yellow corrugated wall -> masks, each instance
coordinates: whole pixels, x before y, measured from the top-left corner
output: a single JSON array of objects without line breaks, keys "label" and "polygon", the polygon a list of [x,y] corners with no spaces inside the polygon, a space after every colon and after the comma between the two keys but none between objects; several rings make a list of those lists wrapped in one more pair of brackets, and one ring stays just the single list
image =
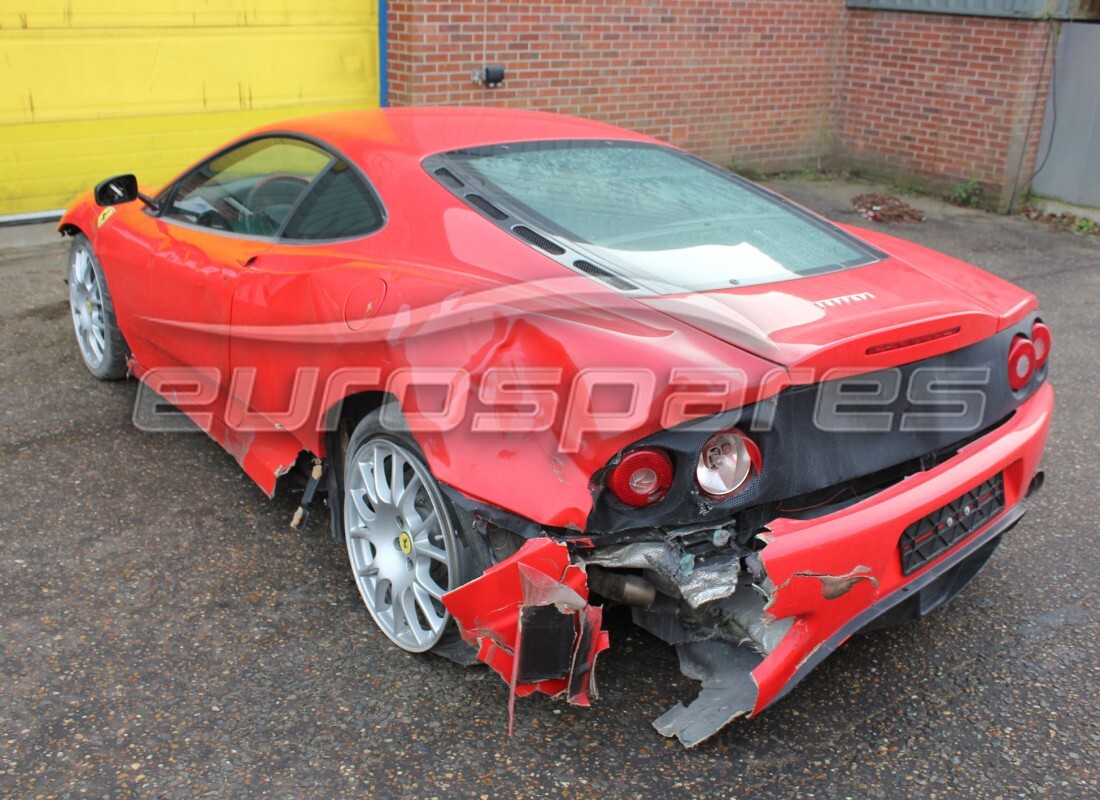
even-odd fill
[{"label": "yellow corrugated wall", "polygon": [[7,0],[0,0],[0,216],[63,208],[76,194],[113,173],[134,172],[143,184],[158,185],[219,144],[253,126],[296,115],[379,105],[379,27],[378,0]]}]

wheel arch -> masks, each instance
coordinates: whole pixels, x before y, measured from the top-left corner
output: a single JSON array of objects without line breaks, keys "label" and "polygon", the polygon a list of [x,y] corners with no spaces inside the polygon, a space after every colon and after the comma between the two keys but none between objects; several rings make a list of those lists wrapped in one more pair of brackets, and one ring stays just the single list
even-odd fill
[{"label": "wheel arch", "polygon": [[334,539],[343,540],[344,536],[342,525],[343,479],[342,472],[346,449],[355,428],[364,417],[380,408],[388,401],[396,399],[391,393],[379,390],[368,390],[349,394],[330,404],[323,415],[324,433],[322,441],[323,455],[327,462],[327,477],[325,487],[329,506],[334,511],[330,515],[330,532]]},{"label": "wheel arch", "polygon": [[341,457],[351,432],[359,421],[388,402],[396,399],[391,393],[380,390],[369,390],[349,394],[333,402],[323,414],[325,456]]},{"label": "wheel arch", "polygon": [[102,208],[95,204],[92,191],[88,190],[75,199],[66,210],[58,223],[57,230],[63,235],[73,237],[82,234],[95,246],[99,227],[97,223]]}]

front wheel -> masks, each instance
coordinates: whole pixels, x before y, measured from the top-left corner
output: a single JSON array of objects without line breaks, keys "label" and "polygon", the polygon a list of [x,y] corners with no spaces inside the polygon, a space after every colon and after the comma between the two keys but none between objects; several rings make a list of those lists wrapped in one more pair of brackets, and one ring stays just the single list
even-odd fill
[{"label": "front wheel", "polygon": [[343,475],[344,493],[342,507],[345,539],[356,585],[367,609],[382,632],[399,647],[412,652],[423,652],[458,640],[457,630],[441,600],[442,595],[470,579],[473,561],[469,549],[458,535],[454,514],[411,436],[382,428],[380,410],[369,415],[355,428],[347,447]]},{"label": "front wheel", "polygon": [[117,324],[114,308],[102,269],[96,258],[89,240],[79,233],[73,241],[70,253],[68,276],[70,307],[77,342],[83,361],[90,372],[99,380],[116,380],[127,376],[128,347]]}]

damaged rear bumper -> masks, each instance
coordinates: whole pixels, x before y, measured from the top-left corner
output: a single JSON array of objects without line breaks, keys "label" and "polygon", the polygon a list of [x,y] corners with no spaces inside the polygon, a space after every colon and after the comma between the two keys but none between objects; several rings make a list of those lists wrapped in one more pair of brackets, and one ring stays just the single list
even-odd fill
[{"label": "damaged rear bumper", "polygon": [[[1054,392],[1045,384],[996,430],[964,447],[952,458],[843,509],[812,519],[775,518],[760,536],[764,546],[738,553],[698,575],[689,568],[677,576],[646,568],[663,544],[649,541],[587,550],[582,542],[561,538],[573,551],[573,566],[587,567],[592,573],[587,585],[599,591],[595,566],[649,578],[659,591],[654,603],[642,591],[633,613],[638,625],[677,647],[683,673],[702,682],[702,692],[687,706],[678,704],[653,723],[659,732],[694,747],[736,717],[756,715],[777,701],[855,632],[928,613],[951,599],[976,575],[1009,529],[1024,515],[1024,500],[1035,478],[1049,429]],[[477,581],[462,588],[463,614],[456,614],[467,638],[475,644],[489,636],[506,650],[520,644],[468,622],[508,603],[523,605],[522,591],[507,599],[476,592]],[[585,613],[583,603],[558,609],[581,619]],[[592,668],[597,647],[578,654]],[[504,676],[521,693],[514,673]],[[581,637],[580,623],[565,627]],[[524,555],[522,550],[499,567]]]},{"label": "damaged rear bumper", "polygon": [[[852,635],[928,614],[951,600],[980,570],[1000,543],[1002,535],[1015,526],[1026,512],[1020,503],[964,545],[910,582],[872,603],[851,617],[831,635],[814,645],[784,682],[783,671],[791,659],[772,660],[772,656],[763,657],[720,637],[676,644],[684,674],[703,682],[703,690],[689,706],[678,704],[654,721],[654,727],[663,735],[678,738],[685,746],[694,747],[737,717],[755,715],[781,699]],[[766,702],[761,700],[758,679],[781,687]],[[806,643],[805,632],[799,632],[795,637]]]},{"label": "damaged rear bumper", "polygon": [[[910,477],[867,500],[835,514],[815,520],[775,520],[769,525],[768,544],[760,554],[769,579],[777,586],[766,609],[771,618],[796,620],[783,640],[754,673],[761,691],[753,712],[757,714],[777,699],[815,654],[838,636],[837,644],[871,620],[867,613],[881,603],[884,610],[925,582],[928,576],[961,562],[974,546],[1011,527],[1023,512],[1022,503],[1035,476],[1049,430],[1054,392],[1046,385],[997,430],[963,448],[955,457],[931,470]],[[903,567],[901,536],[915,523],[933,516],[997,476],[1001,476],[1001,509],[981,527],[956,541],[908,575]],[[829,600],[819,576],[847,576],[862,566],[868,567],[868,578],[853,585],[847,593]]]}]

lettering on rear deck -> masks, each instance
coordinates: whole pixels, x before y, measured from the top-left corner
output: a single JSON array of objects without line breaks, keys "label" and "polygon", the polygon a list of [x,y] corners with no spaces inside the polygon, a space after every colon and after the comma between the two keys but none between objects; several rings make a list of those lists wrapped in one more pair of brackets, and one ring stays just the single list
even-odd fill
[{"label": "lettering on rear deck", "polygon": [[860,293],[847,295],[814,301],[814,305],[820,308],[826,308],[870,300],[874,299],[874,294],[869,292]]}]

